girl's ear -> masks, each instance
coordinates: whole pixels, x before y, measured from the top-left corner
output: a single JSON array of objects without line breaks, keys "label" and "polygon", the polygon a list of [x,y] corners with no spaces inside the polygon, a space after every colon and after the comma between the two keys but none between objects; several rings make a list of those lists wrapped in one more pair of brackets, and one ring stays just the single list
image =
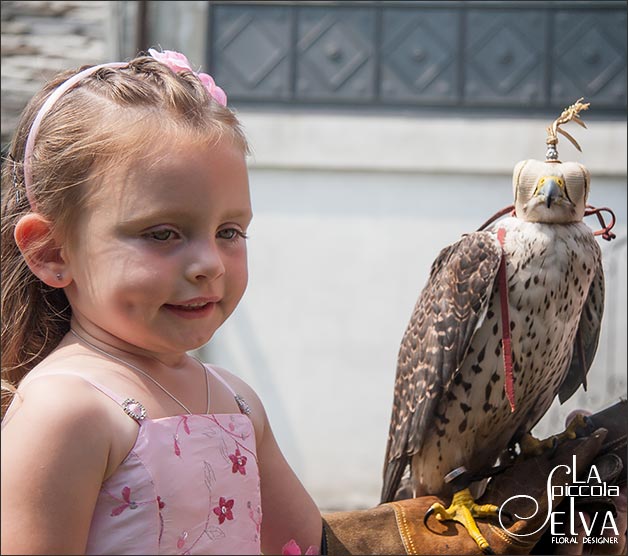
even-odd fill
[{"label": "girl's ear", "polygon": [[15,241],[31,271],[42,281],[51,287],[62,288],[68,286],[72,280],[67,263],[64,257],[62,246],[57,242],[52,233],[52,225],[47,219],[37,213],[30,213],[21,217],[16,226],[14,232]]}]

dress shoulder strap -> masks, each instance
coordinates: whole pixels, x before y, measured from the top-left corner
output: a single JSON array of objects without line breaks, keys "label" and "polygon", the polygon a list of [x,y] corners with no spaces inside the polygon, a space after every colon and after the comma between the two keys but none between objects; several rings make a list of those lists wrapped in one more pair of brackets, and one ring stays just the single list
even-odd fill
[{"label": "dress shoulder strap", "polygon": [[215,378],[220,382],[235,396],[237,395],[235,391],[218,372],[217,370],[207,363],[203,363],[206,370]]},{"label": "dress shoulder strap", "polygon": [[229,392],[233,395],[236,402],[242,414],[249,415],[251,411],[250,407],[243,397],[234,390],[218,372],[217,370],[207,363],[202,363],[205,367],[207,372],[208,372],[226,387]]}]

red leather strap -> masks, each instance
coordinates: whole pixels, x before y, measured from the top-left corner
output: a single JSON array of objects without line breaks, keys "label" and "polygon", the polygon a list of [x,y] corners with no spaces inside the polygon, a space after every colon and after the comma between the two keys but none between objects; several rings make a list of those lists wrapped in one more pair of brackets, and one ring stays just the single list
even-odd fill
[{"label": "red leather strap", "polygon": [[506,230],[500,227],[497,231],[497,237],[502,247],[502,254],[498,274],[500,299],[502,330],[502,345],[505,376],[505,392],[511,408],[511,412],[515,412],[514,382],[510,330],[510,325],[508,301],[508,290],[505,255],[503,250],[506,234]]}]

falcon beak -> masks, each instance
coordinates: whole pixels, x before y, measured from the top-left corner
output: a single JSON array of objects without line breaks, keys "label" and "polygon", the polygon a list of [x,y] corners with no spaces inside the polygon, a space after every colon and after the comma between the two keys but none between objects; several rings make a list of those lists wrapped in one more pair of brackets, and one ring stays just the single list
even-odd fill
[{"label": "falcon beak", "polygon": [[537,195],[544,195],[547,208],[549,209],[556,198],[564,196],[561,185],[558,179],[554,176],[550,176],[543,179],[543,182],[537,192]]}]

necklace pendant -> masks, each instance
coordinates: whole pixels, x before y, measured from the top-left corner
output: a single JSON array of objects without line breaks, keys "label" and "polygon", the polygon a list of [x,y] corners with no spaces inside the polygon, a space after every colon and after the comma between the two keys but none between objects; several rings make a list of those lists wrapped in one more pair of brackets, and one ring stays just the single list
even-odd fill
[{"label": "necklace pendant", "polygon": [[139,402],[132,398],[128,398],[122,403],[122,407],[125,413],[128,415],[138,423],[145,419],[147,414],[146,410],[143,405]]},{"label": "necklace pendant", "polygon": [[235,395],[235,400],[241,412],[242,413],[248,416],[251,412],[251,409],[247,402],[238,394]]}]

